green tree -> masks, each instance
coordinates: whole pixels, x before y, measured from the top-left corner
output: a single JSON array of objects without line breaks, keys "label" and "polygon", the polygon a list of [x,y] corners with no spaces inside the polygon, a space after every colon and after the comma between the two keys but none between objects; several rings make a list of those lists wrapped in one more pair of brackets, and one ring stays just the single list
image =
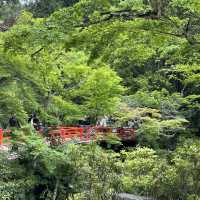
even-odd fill
[{"label": "green tree", "polygon": [[27,2],[27,4],[26,6],[29,11],[33,13],[35,17],[46,17],[53,13],[55,11],[61,8],[71,6],[79,1],[80,0],[57,0],[59,1],[54,0],[48,1],[50,0],[38,0],[31,2]]},{"label": "green tree", "polygon": [[86,111],[90,117],[94,119],[95,123],[97,121],[99,116],[107,115],[111,115],[117,108],[119,104],[120,100],[120,96],[124,90],[124,89],[120,84],[121,80],[114,71],[107,67],[101,67],[96,69],[95,70],[94,68],[92,74],[88,76],[86,81],[82,86],[83,98],[84,96],[85,100],[84,104]]},{"label": "green tree", "polygon": [[22,6],[19,0],[4,0],[0,2],[0,21],[3,20],[1,21],[7,20],[11,18],[15,18],[19,13],[22,8]]}]

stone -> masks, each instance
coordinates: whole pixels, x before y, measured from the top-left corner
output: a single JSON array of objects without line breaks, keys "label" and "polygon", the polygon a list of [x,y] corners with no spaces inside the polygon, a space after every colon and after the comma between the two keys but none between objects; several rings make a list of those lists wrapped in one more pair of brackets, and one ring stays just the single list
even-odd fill
[{"label": "stone", "polygon": [[154,200],[152,198],[144,197],[131,194],[125,193],[118,193],[120,194],[115,195],[113,199],[114,200]]}]

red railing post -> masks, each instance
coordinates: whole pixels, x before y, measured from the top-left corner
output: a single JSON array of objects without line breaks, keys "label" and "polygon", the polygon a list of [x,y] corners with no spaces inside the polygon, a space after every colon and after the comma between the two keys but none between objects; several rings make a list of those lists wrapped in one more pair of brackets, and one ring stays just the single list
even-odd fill
[{"label": "red railing post", "polygon": [[89,142],[90,141],[90,137],[92,133],[93,129],[93,127],[89,127],[87,130],[86,137],[86,141]]},{"label": "red railing post", "polygon": [[60,135],[62,139],[65,139],[65,131],[62,127],[60,130]]},{"label": "red railing post", "polygon": [[3,129],[0,129],[0,145],[4,144],[3,143]]},{"label": "red railing post", "polygon": [[80,141],[84,140],[83,139],[83,135],[84,129],[82,128],[79,129],[80,133]]}]

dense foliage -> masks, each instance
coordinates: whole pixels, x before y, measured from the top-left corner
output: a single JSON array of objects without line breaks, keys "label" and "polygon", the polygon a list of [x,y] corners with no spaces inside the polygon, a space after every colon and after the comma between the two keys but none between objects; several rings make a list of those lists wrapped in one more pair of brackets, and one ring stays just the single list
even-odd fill
[{"label": "dense foliage", "polygon": [[44,141],[44,139],[32,133],[27,135],[27,130],[25,135],[21,133],[17,133],[14,143],[14,148],[10,154],[1,154],[0,183],[0,195],[1,199],[16,199],[23,200],[27,199],[34,200],[44,200],[57,199],[61,200],[72,199],[83,200],[81,199],[96,200],[102,199],[111,200],[115,193],[122,191],[166,200],[177,199],[198,200],[200,189],[199,180],[200,176],[199,172],[200,162],[199,158],[200,154],[200,143],[193,140],[189,140],[180,145],[177,149],[166,157],[147,147],[140,147],[119,153],[108,152],[93,144],[84,146],[80,145],[66,145],[52,149]]},{"label": "dense foliage", "polygon": [[19,13],[22,8],[22,5],[21,5],[19,0],[3,0],[1,1],[0,2],[0,23],[2,19],[3,20],[8,20],[10,18],[16,17]]},{"label": "dense foliage", "polygon": [[132,122],[136,128],[138,148],[120,152],[119,154],[105,151],[95,145],[83,146],[67,145],[53,149],[46,144],[43,139],[25,129],[17,134],[13,144],[17,158],[13,160],[3,152],[0,156],[1,162],[0,194],[1,199],[18,199],[43,200],[89,199],[93,200],[108,199],[116,192],[126,192],[154,197],[161,200],[196,200],[200,198],[200,163],[199,141],[200,131],[200,57],[199,51],[200,43],[200,0],[110,0],[50,1],[42,0],[21,2],[21,1],[0,1],[0,20],[6,21],[11,17],[16,17],[15,25],[5,32],[0,32],[0,126],[6,129],[9,116],[15,113],[22,127],[27,125],[27,117],[35,111],[45,125],[71,124],[77,124],[79,120],[90,119],[90,124],[95,124],[99,118],[105,115],[113,117],[116,126],[126,126],[128,122]]}]

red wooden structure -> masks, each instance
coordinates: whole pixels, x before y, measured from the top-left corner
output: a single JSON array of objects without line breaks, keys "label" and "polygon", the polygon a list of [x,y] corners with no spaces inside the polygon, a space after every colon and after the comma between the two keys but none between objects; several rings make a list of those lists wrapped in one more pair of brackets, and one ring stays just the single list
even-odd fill
[{"label": "red wooden structure", "polygon": [[10,137],[11,131],[10,130],[4,131],[4,130],[0,128],[0,145],[7,144],[8,144],[10,139],[11,139],[11,135]]},{"label": "red wooden structure", "polygon": [[[107,135],[111,133],[115,133],[121,140],[123,142],[129,141],[131,142],[135,142],[136,138],[135,137],[135,130],[132,128],[120,128],[104,127],[100,126],[92,127],[71,127],[60,126],[56,127],[51,127],[49,133],[48,133],[50,140],[52,144],[62,144],[66,142],[74,141],[77,143],[88,143],[92,141],[96,141],[96,140],[98,136],[102,136],[102,138]],[[8,144],[11,137],[11,131],[7,130],[8,131],[3,131],[3,129],[0,129],[0,145],[4,144]]]},{"label": "red wooden structure", "polygon": [[70,141],[75,140],[77,140],[82,141],[83,137],[83,133],[84,129],[83,128],[73,127],[58,127],[54,129],[49,131],[49,135],[51,139],[52,144],[57,143],[57,139],[62,140],[60,141],[61,143]]},{"label": "red wooden structure", "polygon": [[91,141],[95,141],[97,138],[97,136],[102,136],[102,138],[107,135],[111,133],[115,133],[121,140],[123,142],[130,141],[135,142],[135,130],[132,128],[117,128],[97,126],[98,127],[86,127],[82,128],[76,127],[68,127],[60,126],[62,127],[57,127],[48,132],[53,143],[56,143],[56,139],[61,139],[60,143],[61,142],[62,143],[75,140],[79,143],[87,143]]},{"label": "red wooden structure", "polygon": [[3,143],[3,131],[4,130],[0,129],[0,145],[4,144]]}]

